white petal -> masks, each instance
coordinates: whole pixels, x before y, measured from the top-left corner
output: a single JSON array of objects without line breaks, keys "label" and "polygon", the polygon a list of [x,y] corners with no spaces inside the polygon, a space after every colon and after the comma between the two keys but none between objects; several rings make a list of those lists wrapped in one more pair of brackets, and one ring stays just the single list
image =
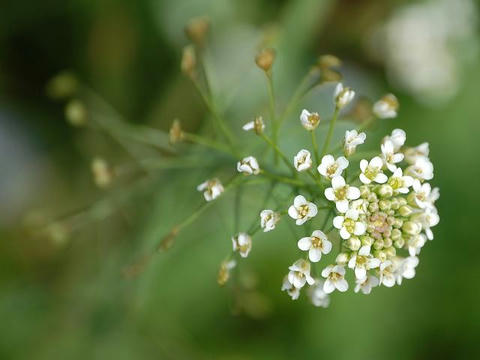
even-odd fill
[{"label": "white petal", "polygon": [[299,240],[297,244],[300,250],[306,251],[310,249],[311,247],[311,237],[304,237]]},{"label": "white petal", "polygon": [[364,159],[363,158],[360,162],[360,168],[362,172],[364,172],[368,166],[368,161]]},{"label": "white petal", "polygon": [[310,261],[315,262],[316,262],[320,261],[322,254],[321,250],[318,248],[311,248],[309,251],[309,257]]},{"label": "white petal", "polygon": [[365,233],[366,229],[366,225],[362,222],[357,222],[355,223],[354,234],[357,235],[363,235]]},{"label": "white petal", "polygon": [[307,202],[304,196],[300,195],[299,195],[295,197],[294,202],[294,206],[297,208],[303,205],[307,204]]},{"label": "white petal", "polygon": [[288,212],[289,216],[294,219],[297,219],[298,215],[297,209],[296,209],[294,205],[293,205],[289,207]]},{"label": "white petal", "polygon": [[383,164],[383,162],[381,158],[377,156],[370,160],[370,166],[377,168],[381,168]]},{"label": "white petal", "polygon": [[386,182],[387,182],[388,178],[385,174],[381,173],[378,173],[375,177],[375,182],[382,184]]},{"label": "white petal", "polygon": [[359,177],[360,181],[364,184],[370,184],[371,182],[372,181],[368,178],[362,173],[361,173]]},{"label": "white petal", "polygon": [[366,276],[366,269],[362,267],[356,267],[355,270],[355,275],[357,279],[364,279]]},{"label": "white petal", "polygon": [[330,253],[330,252],[332,248],[332,243],[328,240],[323,240],[323,248],[322,250],[324,254],[326,254]]},{"label": "white petal", "polygon": [[333,224],[335,228],[340,229],[342,228],[344,220],[344,217],[342,216],[336,216],[333,220]]},{"label": "white petal", "polygon": [[340,236],[343,237],[341,238],[346,240],[349,239],[351,236],[351,234],[347,231],[345,227],[342,227],[340,230]]},{"label": "white petal", "polygon": [[346,280],[345,279],[341,279],[335,282],[336,289],[337,288],[340,292],[344,292],[348,290],[348,284]]},{"label": "white petal", "polygon": [[336,189],[341,188],[345,186],[345,181],[343,177],[341,176],[336,176],[332,178],[332,185],[333,189]]},{"label": "white petal", "polygon": [[330,294],[331,293],[335,290],[335,286],[333,282],[329,279],[327,279],[324,284],[323,289],[326,294]]},{"label": "white petal", "polygon": [[336,206],[337,210],[341,213],[346,213],[348,210],[349,205],[349,201],[347,200],[339,200],[341,201],[336,201]]},{"label": "white petal", "polygon": [[334,201],[336,198],[333,188],[327,188],[324,193],[326,198],[331,201]]},{"label": "white petal", "polygon": [[357,187],[351,186],[350,186],[347,191],[347,198],[350,200],[355,200],[359,198],[361,194],[360,195],[360,191]]}]

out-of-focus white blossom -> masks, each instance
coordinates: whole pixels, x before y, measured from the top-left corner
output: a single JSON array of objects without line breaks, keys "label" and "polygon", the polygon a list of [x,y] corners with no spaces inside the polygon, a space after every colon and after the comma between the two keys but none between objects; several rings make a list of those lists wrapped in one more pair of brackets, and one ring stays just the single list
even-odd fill
[{"label": "out-of-focus white blossom", "polygon": [[218,178],[214,178],[208,180],[201,184],[197,186],[197,190],[201,192],[203,190],[203,194],[206,201],[211,201],[215,199],[221,195],[224,191],[224,188],[222,184]]},{"label": "out-of-focus white blossom", "polygon": [[302,149],[297,154],[294,158],[294,165],[296,170],[300,172],[305,171],[311,168],[312,164],[312,160],[310,152],[308,150]]},{"label": "out-of-focus white blossom", "polygon": [[240,233],[233,237],[232,236],[233,251],[238,251],[241,257],[246,258],[248,255],[252,247],[252,238],[246,233]]},{"label": "out-of-focus white blossom", "polygon": [[247,175],[258,175],[260,171],[259,165],[257,160],[254,156],[249,156],[242,159],[242,160],[237,163],[237,171],[243,173]]},{"label": "out-of-focus white blossom", "polygon": [[393,118],[397,116],[397,112],[399,107],[398,99],[392,94],[387,94],[379,100],[373,105],[373,111],[376,116],[381,119]]},{"label": "out-of-focus white blossom", "polygon": [[308,294],[313,305],[317,307],[321,307],[326,308],[328,307],[330,302],[330,298],[328,294],[324,291],[324,280],[322,279],[315,279],[315,283],[309,288]]},{"label": "out-of-focus white blossom", "polygon": [[280,219],[280,215],[276,212],[272,210],[266,209],[261,211],[260,215],[261,221],[261,227],[265,233],[266,232],[273,230]]},{"label": "out-of-focus white blossom", "polygon": [[368,274],[365,278],[357,278],[356,281],[356,285],[354,289],[354,290],[357,294],[360,290],[363,294],[370,294],[373,287],[375,287],[379,285],[379,280],[376,276]]},{"label": "out-of-focus white blossom", "polygon": [[353,99],[355,95],[355,93],[352,89],[348,87],[344,87],[342,83],[338,83],[335,89],[334,96],[334,104],[335,102],[337,109],[341,109],[350,103]]}]

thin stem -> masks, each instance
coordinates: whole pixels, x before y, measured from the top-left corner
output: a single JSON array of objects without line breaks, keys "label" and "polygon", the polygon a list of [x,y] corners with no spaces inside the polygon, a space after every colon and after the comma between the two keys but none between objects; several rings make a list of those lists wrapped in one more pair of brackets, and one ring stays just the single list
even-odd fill
[{"label": "thin stem", "polygon": [[321,157],[322,157],[327,153],[330,143],[338,116],[340,108],[336,107],[331,121],[330,124],[326,139],[322,150]]},{"label": "thin stem", "polygon": [[234,153],[226,147],[223,144],[210,139],[205,138],[196,134],[183,132],[185,140],[207,147],[217,150],[221,152],[226,153],[234,157],[236,157]]},{"label": "thin stem", "polygon": [[[278,141],[278,125],[275,113],[275,99],[272,74],[270,71],[265,73],[267,78],[267,82],[269,101],[269,106],[270,116],[272,127],[272,142],[276,145]],[[275,164],[279,163],[278,162],[278,153],[275,153],[274,158]]]},{"label": "thin stem", "polygon": [[308,185],[299,180],[280,175],[274,174],[267,171],[263,169],[260,174],[271,179],[276,180],[283,183],[294,185],[302,187],[306,185]]},{"label": "thin stem", "polygon": [[320,162],[319,158],[318,147],[318,146],[316,138],[315,130],[312,130],[311,133],[312,144],[314,153],[315,160],[316,166],[318,166]]},{"label": "thin stem", "polygon": [[261,138],[269,144],[280,157],[289,168],[292,172],[292,174],[295,178],[298,176],[295,168],[290,162],[288,159],[273,141],[263,134],[260,134]]}]

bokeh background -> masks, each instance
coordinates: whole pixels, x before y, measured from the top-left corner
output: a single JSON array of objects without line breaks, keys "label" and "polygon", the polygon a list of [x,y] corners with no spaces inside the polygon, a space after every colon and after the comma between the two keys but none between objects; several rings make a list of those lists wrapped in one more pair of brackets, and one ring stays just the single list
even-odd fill
[{"label": "bokeh background", "polygon": [[[5,1],[0,8],[0,359],[6,359],[330,359],[471,359],[479,357],[480,279],[478,223],[480,155],[480,75],[478,3],[471,0],[390,1],[362,0],[128,0],[66,1]],[[127,280],[121,272],[155,245],[170,228],[203,202],[195,186],[213,174],[225,179],[234,171],[228,164],[219,170],[207,163],[180,169],[145,171],[134,166],[137,159],[161,159],[161,151],[144,144],[120,143],[108,133],[72,127],[65,121],[64,104],[47,97],[44,86],[57,73],[68,68],[116,111],[107,108],[105,117],[122,118],[131,124],[166,131],[177,116],[190,131],[200,131],[208,115],[190,83],[179,71],[182,47],[188,43],[182,28],[194,16],[209,16],[211,23],[206,62],[218,100],[239,137],[254,150],[256,139],[240,133],[240,126],[257,114],[267,115],[265,81],[253,61],[256,51],[266,44],[278,50],[274,73],[279,108],[284,105],[305,72],[320,54],[331,53],[345,60],[342,69],[346,82],[359,92],[374,99],[391,90],[398,96],[401,106],[399,118],[377,124],[367,144],[373,149],[384,134],[397,127],[405,128],[410,146],[429,140],[436,176],[433,183],[442,190],[438,204],[441,222],[435,229],[435,239],[423,248],[416,277],[399,287],[374,289],[371,295],[334,294],[329,309],[314,308],[305,298],[293,303],[279,288],[287,266],[295,260],[295,243],[287,228],[257,237],[250,257],[239,265],[238,286],[217,287],[217,268],[231,247],[234,193],[226,196],[181,234],[170,251],[156,255],[139,276]],[[36,225],[82,212],[101,199],[94,216],[77,229],[46,238]],[[90,171],[90,162],[96,155],[127,171],[107,191],[95,188]],[[281,137],[287,153],[292,156],[306,141],[295,114],[289,117]],[[246,227],[257,215],[258,199],[266,189],[260,186],[243,191],[240,223]],[[302,104],[328,117],[332,110],[330,84],[309,95]],[[200,148],[180,148],[181,152],[206,160],[225,161]]]}]

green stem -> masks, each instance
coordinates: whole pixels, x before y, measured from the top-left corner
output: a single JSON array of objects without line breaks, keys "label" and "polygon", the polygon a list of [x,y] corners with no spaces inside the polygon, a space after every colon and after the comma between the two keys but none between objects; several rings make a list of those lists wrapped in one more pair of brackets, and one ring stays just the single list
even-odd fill
[{"label": "green stem", "polygon": [[222,144],[210,139],[205,138],[195,134],[189,133],[184,132],[184,137],[187,141],[201,145],[207,147],[217,150],[221,152],[226,153],[236,158],[235,154]]},{"label": "green stem", "polygon": [[338,116],[339,112],[339,108],[337,107],[336,107],[331,121],[330,124],[326,139],[322,150],[321,157],[323,157],[327,153],[330,143]]},{"label": "green stem", "polygon": [[311,133],[312,144],[313,148],[316,166],[318,166],[320,162],[319,158],[318,147],[318,143],[317,145],[315,130],[312,130]]},{"label": "green stem", "polygon": [[[270,71],[265,73],[267,78],[267,83],[269,100],[269,104],[270,118],[272,126],[272,138],[273,144],[277,145],[278,139],[278,125],[275,113],[275,99],[272,74]],[[275,153],[274,158],[275,164],[279,163],[278,162],[278,153]]]},{"label": "green stem", "polygon": [[297,179],[295,179],[284,176],[271,173],[263,169],[260,174],[271,179],[276,180],[283,183],[294,185],[302,187],[306,185],[305,183]]},{"label": "green stem", "polygon": [[264,134],[260,134],[261,138],[271,146],[278,155],[284,162],[289,168],[292,172],[292,174],[295,178],[298,176],[295,168],[288,159],[282,152],[274,142]]}]

